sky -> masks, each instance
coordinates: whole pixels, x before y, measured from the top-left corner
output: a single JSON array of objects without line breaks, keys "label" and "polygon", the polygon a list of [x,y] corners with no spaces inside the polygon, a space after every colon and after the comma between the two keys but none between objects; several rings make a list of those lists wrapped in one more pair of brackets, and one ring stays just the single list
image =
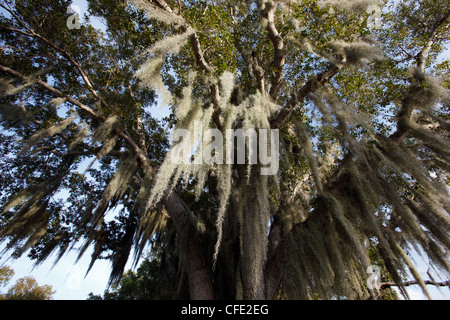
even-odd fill
[{"label": "sky", "polygon": [[53,268],[53,263],[54,259],[51,258],[45,261],[39,266],[33,269],[33,262],[25,256],[18,259],[0,259],[0,265],[6,265],[12,268],[15,272],[14,276],[5,288],[0,288],[0,292],[4,293],[12,285],[20,278],[28,276],[34,277],[37,281],[39,285],[51,285],[55,293],[52,299],[59,300],[85,300],[90,292],[102,295],[108,283],[110,268],[110,263],[99,259],[94,265],[89,274],[85,278],[85,274],[90,261],[90,254],[86,253],[77,264],[74,264],[78,253],[74,251],[69,253],[64,257]]},{"label": "sky", "polygon": [[[90,252],[86,252],[82,258],[75,264],[77,256],[77,251],[73,250],[65,255],[54,267],[53,265],[54,259],[50,258],[37,267],[33,269],[33,262],[24,255],[21,259],[12,259],[5,255],[0,260],[0,266],[5,265],[11,267],[15,272],[15,276],[10,280],[9,286],[13,284],[18,279],[27,276],[32,276],[38,281],[39,285],[51,285],[56,292],[52,297],[56,300],[85,300],[90,292],[97,294],[103,294],[108,282],[111,266],[108,261],[101,260],[97,260],[89,274],[85,276],[90,260]],[[450,300],[450,289],[446,287],[439,289],[433,286],[427,286],[432,298],[440,300]],[[406,288],[412,300],[420,300],[427,299],[418,286],[413,286]],[[160,119],[168,115],[170,111],[169,108],[155,106],[150,110],[153,116]],[[427,272],[428,267],[427,263],[416,256],[418,270],[425,279],[429,279]],[[79,7],[82,15],[87,14],[87,4],[85,0],[76,0],[72,3]],[[101,20],[91,16],[90,24],[96,28],[104,30],[105,26]],[[438,59],[450,58],[450,49]],[[124,270],[131,269],[131,262],[129,262]],[[0,253],[5,246],[0,244]],[[1,293],[5,292],[6,288],[0,288]]]}]

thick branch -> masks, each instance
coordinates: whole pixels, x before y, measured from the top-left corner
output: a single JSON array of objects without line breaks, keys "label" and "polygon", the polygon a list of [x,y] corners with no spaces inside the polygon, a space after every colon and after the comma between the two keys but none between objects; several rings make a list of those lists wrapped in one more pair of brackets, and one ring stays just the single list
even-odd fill
[{"label": "thick branch", "polygon": [[[198,36],[195,32],[190,38],[191,45],[197,62],[203,71],[204,70],[207,74],[213,74],[214,68],[209,65],[206,61],[203,54],[199,40]],[[223,129],[223,120],[221,114],[221,110],[219,100],[220,102],[220,97],[219,88],[218,84],[214,84],[209,87],[214,110],[213,116],[217,127],[221,130]]]},{"label": "thick branch", "polygon": [[432,31],[429,39],[427,43],[423,49],[417,56],[417,66],[422,73],[424,73],[428,58],[430,52],[433,45],[437,39],[439,35],[439,28],[445,24],[449,18],[450,16],[450,11],[448,11],[435,25]]},{"label": "thick branch", "polygon": [[434,43],[435,42],[436,32],[434,32],[432,36],[423,49],[417,56],[417,67],[423,74],[425,71],[425,69],[427,62],[429,54]]},{"label": "thick branch", "polygon": [[170,13],[173,13],[173,11],[169,5],[163,0],[151,0],[149,1],[153,3],[162,9]]},{"label": "thick branch", "polygon": [[410,128],[411,119],[414,108],[409,98],[411,94],[413,94],[422,83],[423,81],[423,77],[429,56],[429,55],[439,33],[438,31],[440,26],[446,22],[450,15],[449,11],[436,25],[436,26],[432,32],[428,41],[421,51],[416,57],[416,63],[417,69],[420,73],[420,77],[414,78],[410,88],[408,92],[403,99],[401,109],[398,115],[397,130],[390,137],[393,141],[400,142],[405,138]]},{"label": "thick branch", "polygon": [[270,121],[271,127],[273,129],[278,129],[282,127],[284,123],[288,120],[293,110],[311,93],[322,86],[329,81],[341,70],[342,66],[333,65],[331,68],[312,79],[307,82],[303,87],[296,92],[285,106],[284,106],[276,117]]},{"label": "thick branch", "polygon": [[284,48],[284,42],[276,27],[275,22],[275,13],[277,5],[275,4],[271,5],[267,5],[268,8],[263,12],[263,16],[267,21],[267,25],[266,29],[274,48],[274,59],[273,61],[274,77],[269,93],[269,94],[275,102],[278,100],[281,90],[283,78],[283,69],[285,62],[285,58],[286,54]]},{"label": "thick branch", "polygon": [[219,88],[218,84],[215,84],[210,86],[211,97],[212,99],[214,112],[213,113],[213,119],[218,129],[221,130],[223,129],[223,125],[224,121],[222,116],[221,114],[221,110],[219,102],[220,97],[219,92]]},{"label": "thick branch", "polygon": [[[388,282],[380,284],[380,290],[388,289],[389,288],[394,286],[399,287],[405,287],[413,285],[417,285],[420,284],[416,281],[406,281],[408,282],[398,283]],[[424,280],[425,285],[432,285],[440,287],[450,286],[450,280],[449,280],[442,282],[438,282],[430,280],[426,280],[425,282]]]},{"label": "thick branch", "polygon": [[[195,33],[190,36],[190,42],[197,62],[201,69],[210,75],[214,73],[214,68],[207,63],[202,50],[201,51],[201,47],[198,35]],[[214,110],[213,117],[217,127],[222,131],[223,125],[223,120],[221,115],[219,85],[215,84],[208,87],[211,94],[211,98]],[[185,20],[182,16],[176,14],[164,0],[149,0],[148,5],[151,6],[156,7],[163,12],[167,14],[175,16],[182,21],[185,23],[181,23],[183,28],[189,28],[190,26],[189,22]],[[181,6],[179,6],[179,11],[181,11]]]},{"label": "thick branch", "polygon": [[191,35],[190,39],[193,50],[196,60],[199,65],[206,73],[210,74],[215,70],[210,66],[209,66],[204,57],[199,40],[198,35],[195,33]]},{"label": "thick branch", "polygon": [[212,277],[202,246],[200,242],[194,226],[196,223],[195,218],[192,214],[187,206],[175,192],[167,191],[162,200],[165,207],[176,227],[179,232],[189,232],[189,240],[184,251],[188,277],[190,285],[190,298],[194,300],[210,300],[214,299],[214,294],[212,284]]}]

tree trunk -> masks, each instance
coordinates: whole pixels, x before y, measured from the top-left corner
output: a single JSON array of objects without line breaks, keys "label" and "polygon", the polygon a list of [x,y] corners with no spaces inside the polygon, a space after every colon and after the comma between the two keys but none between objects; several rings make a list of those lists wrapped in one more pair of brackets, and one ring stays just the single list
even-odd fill
[{"label": "tree trunk", "polygon": [[190,298],[193,300],[214,300],[214,295],[210,270],[206,262],[204,251],[202,251],[200,246],[195,235],[193,237],[189,242],[186,255],[187,265],[187,272],[189,284]]},{"label": "tree trunk", "polygon": [[259,176],[259,170],[253,169],[252,175],[248,184],[244,175],[243,179],[245,184],[242,188],[244,195],[244,202],[242,215],[241,238],[242,251],[241,264],[241,271],[243,295],[243,300],[261,300],[265,299],[264,266],[266,258],[267,248],[267,218],[268,214],[265,211],[268,198],[264,199],[266,195],[265,193],[261,194],[262,190],[267,190],[267,176]]},{"label": "tree trunk", "polygon": [[194,300],[213,300],[214,296],[211,273],[207,262],[205,252],[199,242],[193,222],[194,216],[192,216],[187,207],[175,192],[172,192],[164,196],[163,201],[165,207],[170,217],[176,226],[178,233],[185,232],[189,232],[189,237],[186,237],[189,242],[186,246],[186,251],[184,252],[184,256],[186,263],[190,294],[190,298]]}]

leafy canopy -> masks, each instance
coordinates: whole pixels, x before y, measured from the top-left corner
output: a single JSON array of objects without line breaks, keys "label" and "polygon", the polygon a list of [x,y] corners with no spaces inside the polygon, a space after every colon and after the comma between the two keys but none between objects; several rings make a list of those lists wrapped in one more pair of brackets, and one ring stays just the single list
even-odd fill
[{"label": "leafy canopy", "polygon": [[[78,29],[67,29],[69,1],[2,0],[0,23],[1,122],[0,200],[3,207],[0,222],[0,237],[16,257],[27,252],[38,264],[57,252],[56,262],[69,250],[78,247],[80,256],[93,247],[91,267],[98,258],[112,261],[111,284],[120,278],[133,249],[136,264],[147,246],[163,254],[155,263],[171,262],[165,270],[179,281],[172,289],[174,296],[188,282],[190,298],[360,298],[377,294],[366,287],[367,267],[373,263],[381,264],[388,280],[399,285],[410,274],[427,294],[426,284],[407,253],[413,250],[427,256],[441,277],[448,277],[449,224],[449,62],[437,60],[450,40],[448,1],[340,1],[292,0],[274,1],[138,0],[128,1],[89,0],[89,14],[103,19],[107,28],[102,32],[85,23]],[[227,129],[278,129],[280,134],[279,170],[275,176],[259,176],[261,164],[174,164],[169,161],[174,145],[169,143],[168,131],[181,128],[194,132],[196,123],[225,133]],[[151,116],[156,103],[171,109],[171,115],[160,122]],[[191,145],[194,160],[197,145]]]}]

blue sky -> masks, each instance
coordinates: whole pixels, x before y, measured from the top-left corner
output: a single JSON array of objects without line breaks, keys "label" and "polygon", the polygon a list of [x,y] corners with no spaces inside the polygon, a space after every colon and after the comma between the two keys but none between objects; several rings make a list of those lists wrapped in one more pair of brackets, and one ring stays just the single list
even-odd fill
[{"label": "blue sky", "polygon": [[[106,287],[109,278],[110,270],[110,265],[108,261],[99,260],[95,263],[89,274],[85,278],[85,273],[90,261],[90,252],[85,253],[78,263],[74,264],[77,257],[77,251],[75,250],[66,254],[55,267],[52,257],[39,266],[33,269],[33,262],[29,260],[26,256],[16,260],[4,256],[0,261],[0,265],[8,265],[15,271],[15,275],[10,284],[14,283],[17,279],[26,276],[31,276],[35,278],[40,285],[50,284],[56,292],[53,299],[61,300],[86,299],[89,293],[102,294]],[[445,288],[438,289],[432,286],[427,286],[433,299],[443,299],[450,300],[450,292],[449,288]],[[412,299],[426,299],[418,286],[412,286],[407,289]],[[157,118],[161,118],[169,114],[169,108],[153,107],[150,112]],[[424,279],[429,279],[426,273],[428,268],[427,263],[423,261],[417,256],[417,266]],[[83,16],[87,12],[87,4],[85,0],[75,0],[73,3],[79,7]],[[101,20],[91,17],[90,24],[99,29],[106,28]],[[444,54],[439,59],[446,59],[450,58],[450,49]],[[131,268],[130,261],[125,269]],[[5,288],[0,288],[0,292],[4,292]],[[0,251],[5,247],[2,244]]]},{"label": "blue sky", "polygon": [[[6,265],[10,267],[15,271],[15,275],[10,281],[9,286],[13,284],[18,279],[27,276],[33,276],[41,286],[45,284],[51,285],[56,292],[53,297],[56,300],[85,300],[90,292],[97,294],[102,294],[108,282],[109,277],[110,265],[107,261],[98,260],[86,278],[84,277],[90,260],[90,254],[86,253],[77,264],[74,264],[78,253],[74,251],[69,253],[64,257],[52,268],[54,259],[51,258],[34,269],[32,261],[25,256],[16,260],[12,259],[1,259],[0,265]],[[6,288],[0,289],[0,292],[5,292]]]}]

